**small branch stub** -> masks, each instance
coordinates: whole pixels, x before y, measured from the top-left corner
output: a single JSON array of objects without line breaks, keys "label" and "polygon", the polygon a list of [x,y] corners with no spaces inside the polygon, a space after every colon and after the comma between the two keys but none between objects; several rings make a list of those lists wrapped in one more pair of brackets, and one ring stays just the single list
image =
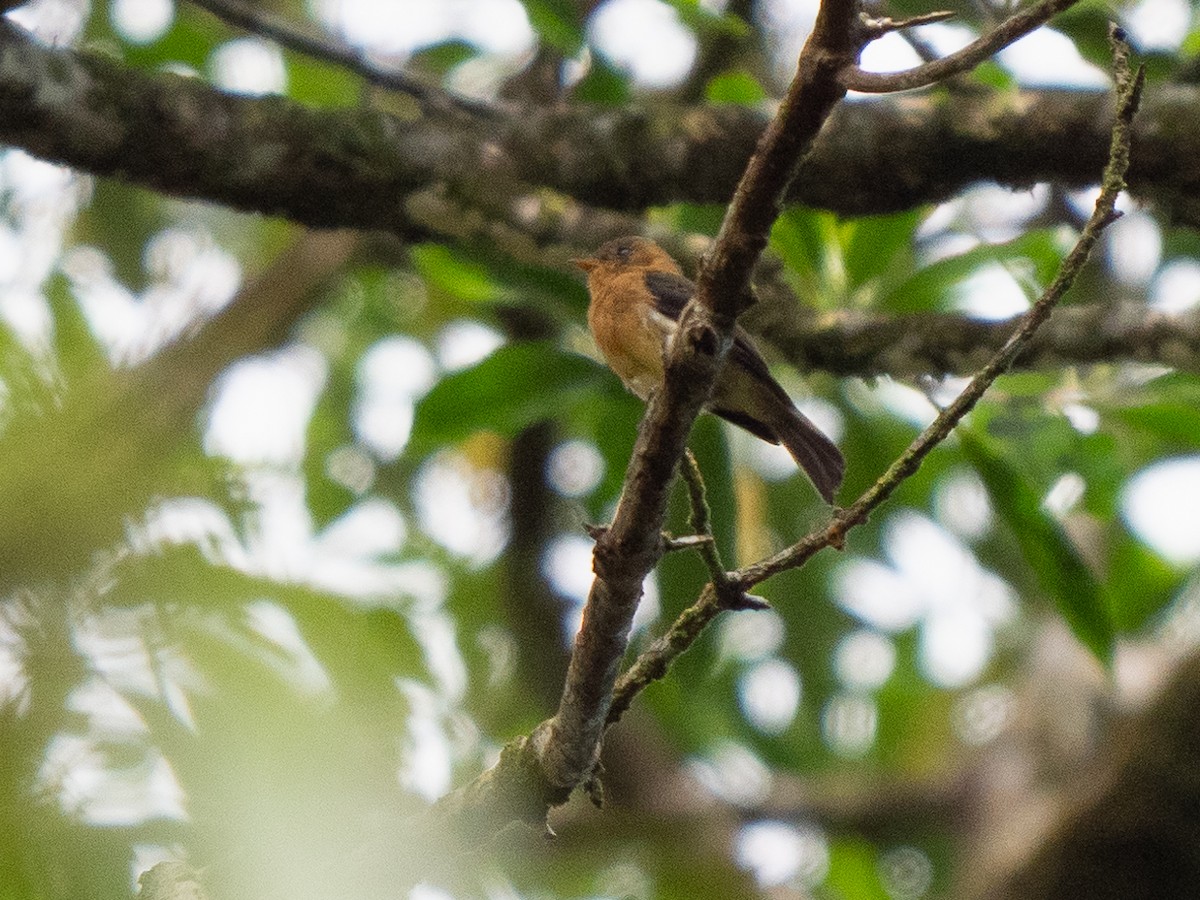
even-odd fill
[{"label": "small branch stub", "polygon": [[953,18],[957,15],[954,11],[938,11],[899,20],[886,17],[876,19],[868,17],[865,13],[861,15],[860,20],[865,28],[867,40],[873,40],[890,33],[921,26],[946,21]]},{"label": "small branch stub", "polygon": [[698,548],[703,545],[713,544],[713,536],[706,534],[697,534],[678,537],[672,537],[664,531],[663,540],[663,552],[673,552]]}]

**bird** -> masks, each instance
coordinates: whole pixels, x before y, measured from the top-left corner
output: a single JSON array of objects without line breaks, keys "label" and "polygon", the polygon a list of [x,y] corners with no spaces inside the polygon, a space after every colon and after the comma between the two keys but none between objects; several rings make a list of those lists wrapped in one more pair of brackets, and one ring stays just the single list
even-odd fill
[{"label": "bird", "polygon": [[[685,277],[677,262],[654,241],[635,235],[608,240],[591,256],[571,260],[586,273],[589,294],[588,325],[609,367],[617,374],[629,390],[645,402],[664,379],[664,359],[684,307],[697,291],[694,283]],[[746,330],[735,326],[732,347],[705,408],[763,440],[776,445],[782,443],[825,501],[832,504],[844,477],[845,461],[837,446],[796,408],[788,394],[770,373],[767,365]]]}]

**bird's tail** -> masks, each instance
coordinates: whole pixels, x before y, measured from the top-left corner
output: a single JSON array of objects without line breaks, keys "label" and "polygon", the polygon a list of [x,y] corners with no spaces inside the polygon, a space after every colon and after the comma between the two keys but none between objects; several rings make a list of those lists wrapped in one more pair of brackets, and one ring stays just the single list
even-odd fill
[{"label": "bird's tail", "polygon": [[715,387],[709,409],[762,439],[775,444],[783,444],[826,502],[833,504],[835,495],[843,480],[845,462],[836,445],[796,408],[784,389],[772,378],[761,360],[757,359],[757,368],[752,366],[756,358],[751,357],[750,363],[729,366]]},{"label": "bird's tail", "polygon": [[796,409],[779,404],[770,423],[771,428],[799,466],[803,469],[826,502],[833,504],[835,495],[843,480],[845,465],[844,458],[834,443],[819,430],[812,422]]}]

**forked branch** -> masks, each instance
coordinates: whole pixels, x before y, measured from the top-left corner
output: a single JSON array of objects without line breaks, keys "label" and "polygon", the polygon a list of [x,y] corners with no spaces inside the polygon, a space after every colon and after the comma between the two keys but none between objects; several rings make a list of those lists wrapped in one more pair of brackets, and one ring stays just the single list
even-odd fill
[{"label": "forked branch", "polygon": [[[728,574],[727,581],[743,592],[780,572],[800,567],[823,548],[842,545],[849,530],[861,524],[917,469],[925,458],[971,410],[1000,375],[1007,371],[1073,284],[1104,229],[1119,217],[1115,204],[1128,169],[1132,126],[1144,83],[1144,70],[1131,71],[1128,47],[1119,28],[1110,30],[1117,87],[1117,108],[1101,192],[1090,217],[1073,248],[1061,264],[1058,273],[1020,323],[1006,343],[976,375],[958,397],[936,417],[877,481],[851,505],[839,511],[830,522],[781,552]],[[642,653],[616,684],[609,724],[614,723],[642,689],[665,674],[674,659],[684,652],[724,609],[710,583],[696,600],[649,649]]]},{"label": "forked branch", "polygon": [[855,65],[846,69],[842,75],[842,82],[846,89],[869,93],[887,93],[914,89],[940,82],[974,68],[1007,46],[1035,30],[1056,15],[1074,5],[1079,0],[1043,0],[1005,20],[989,32],[953,54],[904,71],[893,73],[878,73],[868,72]]},{"label": "forked branch", "polygon": [[[699,271],[696,297],[685,309],[667,355],[664,384],[652,397],[642,421],[614,520],[598,537],[594,555],[594,578],[557,713],[528,735],[509,744],[497,766],[438,806],[460,835],[476,838],[493,831],[498,821],[543,818],[549,807],[564,802],[576,786],[592,778],[603,733],[645,685],[656,679],[722,609],[738,605],[728,601],[774,573],[800,565],[824,546],[840,545],[847,530],[859,524],[907,478],[1010,364],[1073,281],[1101,230],[1110,221],[1128,160],[1129,125],[1142,82],[1128,73],[1127,51],[1120,51],[1121,108],[1104,188],[1095,213],[1059,275],[1014,336],[957,401],[930,427],[868,492],[826,526],[781,554],[723,577],[718,557],[704,550],[714,578],[697,603],[617,682],[644,579],[664,552],[662,529],[670,484],[683,453],[693,421],[707,399],[731,341],[735,319],[749,301],[749,279],[798,168],[828,116],[850,87],[862,48],[876,35],[858,17],[858,0],[823,0],[813,31],[799,58],[796,77],[741,179],[712,250]],[[1011,41],[1075,0],[1048,0],[996,30]],[[993,52],[1006,41],[986,44]]]}]

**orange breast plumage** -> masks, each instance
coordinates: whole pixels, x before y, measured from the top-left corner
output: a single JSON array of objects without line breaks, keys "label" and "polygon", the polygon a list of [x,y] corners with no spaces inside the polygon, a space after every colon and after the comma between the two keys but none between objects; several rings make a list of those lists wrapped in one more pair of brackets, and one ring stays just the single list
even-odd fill
[{"label": "orange breast plumage", "polygon": [[663,355],[665,341],[669,339],[669,323],[654,310],[644,284],[644,273],[637,270],[591,284],[591,300],[588,313],[589,326],[607,363],[633,393],[645,400],[661,382],[663,377]]}]

